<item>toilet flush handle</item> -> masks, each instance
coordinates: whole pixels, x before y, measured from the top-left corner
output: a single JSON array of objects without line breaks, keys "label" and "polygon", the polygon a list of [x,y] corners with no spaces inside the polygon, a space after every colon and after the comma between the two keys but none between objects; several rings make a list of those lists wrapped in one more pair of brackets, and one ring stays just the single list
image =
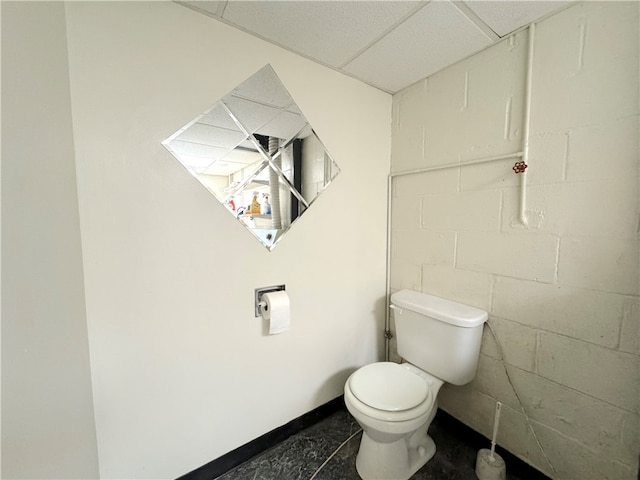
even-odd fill
[{"label": "toilet flush handle", "polygon": [[392,304],[390,304],[389,307],[393,310],[397,311],[398,314],[402,314],[402,309]]}]

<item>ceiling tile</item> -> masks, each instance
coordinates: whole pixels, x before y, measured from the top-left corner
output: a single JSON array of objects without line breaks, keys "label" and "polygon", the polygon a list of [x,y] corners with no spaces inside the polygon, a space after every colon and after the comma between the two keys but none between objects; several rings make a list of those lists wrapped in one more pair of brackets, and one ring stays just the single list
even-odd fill
[{"label": "ceiling tile", "polygon": [[525,0],[431,0],[346,0],[329,1],[303,0],[272,1],[268,0],[234,1],[200,0],[173,0],[179,3],[315,61],[357,78],[371,85],[393,93],[475,53],[517,29],[563,8],[576,0],[529,1]]},{"label": "ceiling tile", "polygon": [[227,3],[223,16],[225,21],[251,32],[267,40],[333,67],[339,67],[406,16],[422,2],[415,1],[243,1],[233,1]]},{"label": "ceiling tile", "polygon": [[468,1],[464,3],[472,10],[500,36],[502,37],[546,15],[551,12],[555,11],[570,3],[569,1],[501,1]]},{"label": "ceiling tile", "polygon": [[493,42],[476,25],[449,1],[436,1],[428,4],[374,45],[344,67],[345,71],[359,78],[366,82],[393,93],[448,66],[484,48]]}]

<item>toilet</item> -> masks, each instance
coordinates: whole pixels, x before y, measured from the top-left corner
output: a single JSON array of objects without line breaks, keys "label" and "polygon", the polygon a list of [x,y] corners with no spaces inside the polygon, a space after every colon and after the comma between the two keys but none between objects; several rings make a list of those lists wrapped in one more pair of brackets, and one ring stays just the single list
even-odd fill
[{"label": "toilet", "polygon": [[437,447],[426,433],[437,411],[437,394],[445,382],[457,385],[466,384],[474,378],[479,356],[483,325],[489,316],[485,311],[439,297],[410,290],[401,290],[391,296],[391,307],[394,312],[398,353],[406,363],[378,362],[361,367],[350,376],[345,385],[345,403],[348,410],[364,430],[356,460],[357,472],[363,480],[407,480],[433,457]]}]

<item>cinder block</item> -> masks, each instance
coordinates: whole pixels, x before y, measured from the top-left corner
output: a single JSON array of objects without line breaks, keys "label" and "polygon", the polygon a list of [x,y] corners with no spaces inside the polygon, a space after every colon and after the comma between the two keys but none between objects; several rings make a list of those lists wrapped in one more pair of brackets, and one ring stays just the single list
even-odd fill
[{"label": "cinder block", "polygon": [[[636,114],[638,110],[638,60],[637,7],[625,7],[623,2],[607,5],[607,8],[598,8],[595,2],[587,2],[561,13],[540,24],[536,32],[536,44],[534,60],[534,89],[535,107],[532,111],[532,132],[561,132],[573,127],[597,124],[606,121]],[[620,52],[620,55],[603,55],[603,51]],[[621,21],[624,12],[631,19]],[[611,25],[616,25],[615,34],[611,34]],[[576,14],[579,8],[582,14]]]},{"label": "cinder block", "polygon": [[503,360],[509,365],[515,366],[526,371],[533,371],[537,337],[535,330],[526,326],[512,321],[497,317],[492,313],[487,324],[484,328],[483,339],[482,352],[494,358]]},{"label": "cinder block", "polygon": [[[442,388],[439,395],[439,406],[445,411],[482,434],[487,438],[487,448],[490,448],[490,439],[492,435],[496,401],[495,399],[468,386],[458,387],[445,384]],[[503,405],[501,412],[501,417],[497,439],[497,444],[526,461],[544,473],[550,476],[550,470],[532,434],[525,417],[519,409],[515,410],[507,405]]]},{"label": "cinder block", "polygon": [[[532,426],[534,431],[537,435],[536,423],[528,422],[526,417],[519,408],[514,409],[507,405],[503,405],[501,412],[501,417],[497,439],[497,444],[505,448],[519,457],[524,459],[545,474],[550,475],[550,469],[532,431]],[[493,418],[495,405],[488,413]],[[490,432],[486,437],[490,438],[492,429]]]},{"label": "cinder block", "polygon": [[393,113],[391,149],[393,159],[392,166],[392,172],[409,170],[424,167],[424,131],[426,111],[424,97],[423,88],[418,84],[394,96],[392,108]]},{"label": "cinder block", "polygon": [[421,196],[397,196],[393,198],[391,208],[391,222],[392,231],[403,231],[416,232],[421,229]]},{"label": "cinder block", "polygon": [[496,400],[475,390],[470,384],[463,386],[457,386],[445,383],[441,389],[438,396],[438,406],[459,420],[485,436],[490,437],[492,433],[494,415]]},{"label": "cinder block", "polygon": [[503,203],[501,225],[502,230],[506,232],[525,229],[532,231],[558,235],[554,228],[558,229],[557,224],[549,222],[547,216],[550,209],[555,211],[559,206],[552,203],[550,199],[549,191],[559,188],[558,184],[546,185],[534,185],[527,183],[526,188],[526,201],[525,208],[527,223],[527,227],[523,226],[520,220],[521,186],[505,189],[503,192]]},{"label": "cinder block", "polygon": [[526,42],[519,42],[511,49],[502,44],[490,55],[479,56],[467,64],[466,75],[466,100],[461,117],[459,127],[465,134],[463,143],[459,144],[462,154],[466,155],[479,148],[488,150],[484,156],[516,151],[521,143],[524,96],[524,78],[526,55]]},{"label": "cinder block", "polygon": [[[542,232],[545,224],[544,212],[532,207],[530,199],[527,199],[525,203],[525,213],[526,225],[522,223],[520,214],[521,196],[521,185],[515,187],[505,188],[503,190],[501,230],[505,232],[522,231],[527,230],[531,232]],[[527,197],[531,197],[531,189],[534,188],[527,183]]]},{"label": "cinder block", "polygon": [[638,177],[627,177],[608,180],[590,181],[575,183],[565,183],[548,190],[546,200],[549,204],[545,210],[545,221],[549,229],[562,235],[589,236],[599,236],[619,238],[636,238],[637,232],[638,210],[637,206],[638,192]]},{"label": "cinder block", "polygon": [[620,433],[625,421],[629,420],[629,416],[637,417],[607,403],[553,382],[531,373],[514,368],[510,369],[511,378],[523,402],[528,415],[533,419],[571,438],[576,439],[589,448],[603,453],[627,463],[631,461],[636,452],[632,445],[637,445],[637,430],[630,429],[627,440],[636,440],[636,443],[627,446]]},{"label": "cinder block", "polygon": [[[519,151],[521,142],[524,95],[524,68],[526,45],[522,40],[525,36],[522,32],[514,37],[513,41],[505,41],[470,58],[451,68],[451,74],[465,79],[464,98],[459,110],[460,115],[456,117],[455,144],[460,161]],[[439,122],[436,116],[434,123]],[[501,74],[496,76],[496,70]]]},{"label": "cinder block", "polygon": [[[589,46],[585,48],[584,65],[599,65],[611,59],[624,59],[637,58],[640,45],[638,28],[639,22],[639,7],[637,2],[620,2],[614,5],[603,2],[593,2],[588,4],[588,8],[585,9],[588,16],[588,34]],[[610,28],[613,24],[617,25],[615,29]]]},{"label": "cinder block", "polygon": [[[465,66],[469,77],[468,81],[467,106],[466,111],[470,114],[470,118],[474,123],[483,121],[484,117],[474,117],[474,115],[481,114],[487,109],[492,109],[511,95],[518,104],[523,104],[525,86],[523,81],[527,58],[527,32],[518,32],[512,42],[504,41],[493,48],[491,52],[486,51],[473,57],[467,61]],[[513,118],[520,124],[521,117],[517,116]],[[500,107],[499,112],[503,114],[504,110]],[[500,76],[496,76],[496,72],[500,72]]]},{"label": "cinder block", "polygon": [[393,159],[391,173],[399,172],[421,168],[425,166],[423,153],[424,149],[424,127],[420,124],[413,125],[407,124],[399,127],[392,137],[391,144],[391,154]]},{"label": "cinder block", "polygon": [[391,264],[391,269],[390,280],[391,288],[399,290],[402,289],[410,289],[420,291],[421,281],[421,266],[413,263],[397,261],[393,261]]},{"label": "cinder block", "polygon": [[[513,110],[513,101],[501,98],[491,108],[485,105],[479,113],[480,106],[473,110],[468,109],[464,111],[458,128],[464,135],[455,146],[457,150],[459,161],[466,162],[501,155],[511,154],[521,151],[522,141],[518,138],[521,133],[518,129],[518,136],[511,138],[504,138],[506,128],[513,129],[513,127],[506,127],[510,122],[504,118],[510,117]],[[519,117],[513,121],[519,122]]]},{"label": "cinder block", "polygon": [[392,127],[400,129],[404,126],[418,124],[423,125],[429,111],[423,107],[428,101],[428,96],[427,92],[429,87],[429,80],[425,79],[412,85],[392,97],[394,111],[397,115],[397,120]]},{"label": "cinder block", "polygon": [[500,226],[500,216],[501,192],[497,190],[484,190],[486,191],[464,192],[452,194],[445,194],[423,195],[422,200],[422,228],[426,229],[447,230],[498,230]]},{"label": "cinder block", "polygon": [[[513,170],[513,166],[520,158],[514,158],[475,165],[466,166],[461,168],[460,173],[460,191],[476,190],[497,189],[519,186],[520,180]],[[485,158],[492,155],[477,154],[476,158]],[[511,153],[515,150],[513,150],[504,153]],[[466,161],[463,158],[462,162]]]},{"label": "cinder block", "polygon": [[456,193],[458,190],[458,171],[456,167],[450,169],[438,170],[429,172],[399,176],[394,179],[394,191],[396,196],[416,195],[440,193]]},{"label": "cinder block", "polygon": [[423,265],[422,282],[422,291],[477,307],[486,311],[490,311],[492,276],[488,274],[456,269],[451,265]]},{"label": "cinder block", "polygon": [[[455,268],[425,265],[419,274],[412,266],[399,274],[408,284],[420,278],[420,289],[480,306],[486,299],[489,278],[498,274],[491,305],[491,322],[502,341],[507,361],[525,369],[531,366],[531,352],[536,352],[536,376],[509,365],[509,373],[522,385],[520,394],[533,419],[532,424],[557,473],[553,472],[544,459],[524,417],[508,392],[495,345],[485,329],[480,370],[474,383],[463,387],[444,386],[439,397],[441,407],[488,437],[491,433],[495,399],[480,390],[505,398],[498,443],[551,476],[560,479],[636,480],[638,443],[637,422],[638,399],[638,293],[639,289],[637,224],[638,203],[638,2],[581,2],[538,24],[536,34],[527,200],[528,230],[519,225],[519,176],[510,172],[509,161],[442,172],[442,185],[416,176],[402,179],[402,190],[410,194],[452,194],[454,172],[461,192],[501,190],[501,232],[487,231],[486,219],[465,219],[462,226],[448,216],[462,208],[446,195],[439,196],[441,210],[424,210],[427,217],[458,234]],[[408,137],[410,142],[426,136],[410,148],[425,150],[424,165],[451,163],[520,149],[522,96],[514,90],[522,87],[524,70],[517,72],[520,60],[501,51],[506,41],[428,79],[424,119]],[[516,35],[518,52],[524,52],[526,32]],[[415,210],[405,225],[415,229]],[[511,94],[511,125],[507,120]],[[488,91],[483,98],[476,86]]]},{"label": "cinder block", "polygon": [[548,74],[554,74],[560,77],[568,77],[575,73],[580,47],[579,29],[580,23],[585,21],[589,8],[581,4],[557,13],[543,22],[537,23],[535,33],[534,66],[543,67]]},{"label": "cinder block", "polygon": [[611,471],[614,472],[610,478],[614,478],[617,480],[637,480],[638,476],[638,460],[637,457],[633,465],[627,465],[617,461],[616,460],[612,461],[612,467]]},{"label": "cinder block", "polygon": [[568,138],[566,180],[571,181],[600,181],[606,179],[620,179],[638,176],[640,152],[639,132],[640,128],[638,115],[628,117],[604,123],[577,128],[571,128],[568,133]]},{"label": "cinder block", "polygon": [[498,232],[459,232],[458,239],[456,267],[464,269],[544,282],[553,282],[555,278],[557,252],[559,240],[556,236],[527,232],[502,233]]},{"label": "cinder block", "polygon": [[527,171],[527,185],[539,185],[543,184],[556,183],[564,180],[568,150],[569,137],[567,132],[543,132],[534,135],[530,135],[529,142],[529,157],[527,161],[528,166]]},{"label": "cinder block", "polygon": [[[559,183],[544,185],[528,185],[526,208],[530,222],[529,228],[537,231],[564,236],[589,236],[623,238],[634,238],[637,234],[638,211],[636,202],[638,197],[638,177],[633,177],[574,183]],[[519,199],[519,187],[513,195],[506,195],[502,215],[502,226],[511,225],[519,215],[520,204]]]},{"label": "cinder block", "polygon": [[458,160],[460,152],[464,150],[466,132],[460,128],[465,100],[466,70],[460,63],[444,70],[430,77],[427,92],[427,101],[425,105],[428,115],[425,122],[426,130],[426,152],[425,163],[430,166],[454,163]]},{"label": "cinder block", "polygon": [[529,326],[554,332],[611,348],[617,347],[622,320],[628,307],[628,297],[609,293],[557,285],[541,283],[502,277],[497,277],[493,292],[493,308],[492,313],[500,317],[508,318]]},{"label": "cinder block", "polygon": [[614,454],[614,458],[627,465],[633,466],[637,466],[638,458],[638,452],[640,448],[640,415],[637,413],[627,413],[623,419],[622,432],[620,442],[620,449]]},{"label": "cinder block", "polygon": [[[490,356],[496,359],[501,359],[503,355],[491,331],[486,324],[483,330],[481,348],[480,352],[485,355]],[[491,321],[491,318],[488,320]]]},{"label": "cinder block", "polygon": [[623,240],[625,239],[574,237],[565,237],[561,239],[558,270],[558,280],[560,284],[623,294],[636,295],[639,290],[638,265],[638,241],[633,239]]},{"label": "cinder block", "polygon": [[619,350],[636,355],[640,355],[640,301],[639,297],[625,297],[624,301],[622,317],[622,324],[620,338]]},{"label": "cinder block", "polygon": [[486,355],[481,354],[479,358],[478,367],[475,377],[471,384],[472,388],[492,397],[517,410],[519,409],[519,402],[507,375],[505,365],[502,361]]},{"label": "cinder block", "polygon": [[557,431],[539,423],[533,422],[534,428],[539,440],[556,472],[553,478],[566,479],[611,480],[612,460],[610,456],[602,455],[599,451],[587,447],[578,439],[574,439],[564,435]]},{"label": "cinder block", "polygon": [[547,332],[539,332],[536,365],[537,373],[546,378],[602,400],[611,404],[630,411],[637,412],[639,401],[637,388],[639,380],[639,365],[637,356],[609,349],[603,347]]},{"label": "cinder block", "polygon": [[451,231],[422,230],[417,232],[411,232],[401,231],[392,233],[392,259],[414,263],[421,265],[423,264],[438,265],[442,264],[453,266],[456,238],[456,234]]}]

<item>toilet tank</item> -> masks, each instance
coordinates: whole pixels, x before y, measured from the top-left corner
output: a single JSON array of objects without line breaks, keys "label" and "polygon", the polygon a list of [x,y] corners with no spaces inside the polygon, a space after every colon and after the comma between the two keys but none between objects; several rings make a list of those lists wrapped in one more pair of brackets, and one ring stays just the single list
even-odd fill
[{"label": "toilet tank", "polygon": [[457,385],[466,384],[474,378],[477,367],[481,343],[483,326],[488,317],[487,311],[435,296],[410,290],[401,290],[391,295],[391,304],[398,308],[393,308],[396,329],[397,351],[404,360],[445,381]]}]

